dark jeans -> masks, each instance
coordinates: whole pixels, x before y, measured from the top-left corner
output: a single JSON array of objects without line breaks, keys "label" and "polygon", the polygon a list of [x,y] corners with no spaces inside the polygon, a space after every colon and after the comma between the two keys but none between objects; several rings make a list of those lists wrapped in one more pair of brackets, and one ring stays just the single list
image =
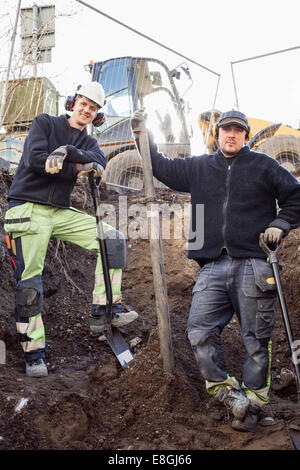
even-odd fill
[{"label": "dark jeans", "polygon": [[207,264],[202,269],[193,290],[193,296],[188,325],[188,336],[201,372],[204,378],[209,382],[223,382],[229,375],[227,371],[220,336],[223,329],[230,321],[235,312],[240,324],[242,337],[246,352],[243,371],[243,383],[250,390],[257,390],[268,388],[269,370],[269,344],[275,320],[276,288],[271,267],[264,259],[254,258],[249,259],[233,258],[225,254],[218,259]]}]

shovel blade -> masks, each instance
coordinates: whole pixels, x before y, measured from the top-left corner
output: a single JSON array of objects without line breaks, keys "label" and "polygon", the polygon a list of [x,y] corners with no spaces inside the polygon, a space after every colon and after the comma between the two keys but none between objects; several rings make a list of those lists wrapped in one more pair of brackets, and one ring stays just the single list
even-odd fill
[{"label": "shovel blade", "polygon": [[106,336],[107,340],[111,348],[121,365],[124,369],[128,367],[134,359],[134,357],[128,345],[121,334],[118,328],[112,327]]},{"label": "shovel blade", "polygon": [[290,426],[289,427],[289,434],[294,447],[296,450],[300,450],[300,427],[299,429],[295,429],[292,425]]}]

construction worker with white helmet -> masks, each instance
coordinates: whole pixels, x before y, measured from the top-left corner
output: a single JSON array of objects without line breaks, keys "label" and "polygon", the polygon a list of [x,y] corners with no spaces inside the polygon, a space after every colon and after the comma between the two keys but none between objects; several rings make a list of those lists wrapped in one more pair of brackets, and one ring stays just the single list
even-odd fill
[{"label": "construction worker with white helmet", "polygon": [[[24,352],[27,375],[33,377],[47,376],[48,372],[45,362],[45,331],[42,317],[43,289],[42,275],[48,244],[51,237],[76,244],[88,250],[92,250],[98,253],[93,294],[93,303],[90,318],[90,331],[98,333],[104,330],[107,322],[106,309],[106,294],[95,217],[71,207],[71,193],[78,178],[92,172],[95,178],[100,178],[106,165],[106,159],[95,138],[87,133],[86,128],[90,123],[98,127],[104,120],[104,114],[100,111],[105,103],[105,96],[102,86],[97,82],[89,82],[77,88],[76,93],[66,98],[65,109],[73,113],[57,116],[53,116],[43,113],[35,117],[28,133],[19,165],[8,194],[9,207],[6,213],[4,229],[9,233],[7,238],[16,286],[15,293],[15,305],[16,327],[19,339]],[[112,316],[112,325],[118,327],[126,325],[137,318],[137,312],[122,312],[121,295],[121,275],[126,262],[126,247],[124,235],[107,224],[102,223],[106,237],[113,297]]]}]

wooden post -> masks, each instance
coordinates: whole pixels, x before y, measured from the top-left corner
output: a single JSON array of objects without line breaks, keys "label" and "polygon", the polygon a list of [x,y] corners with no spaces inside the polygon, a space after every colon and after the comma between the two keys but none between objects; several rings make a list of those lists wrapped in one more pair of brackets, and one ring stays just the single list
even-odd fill
[{"label": "wooden post", "polygon": [[146,203],[148,218],[150,217],[150,222],[151,234],[149,228],[150,240],[150,246],[156,302],[160,343],[160,347],[163,363],[164,370],[170,373],[173,373],[174,362],[169,312],[167,291],[163,253],[160,227],[159,212],[156,206],[152,204],[155,193],[152,168],[147,130],[144,123],[139,123],[139,138],[140,152],[142,159],[144,176],[145,196],[150,201]]}]

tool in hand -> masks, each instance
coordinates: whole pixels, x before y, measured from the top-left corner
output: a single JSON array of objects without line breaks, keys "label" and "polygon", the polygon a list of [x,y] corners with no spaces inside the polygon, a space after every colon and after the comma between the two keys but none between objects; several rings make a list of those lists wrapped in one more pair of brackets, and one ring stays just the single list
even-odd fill
[{"label": "tool in hand", "polygon": [[107,326],[105,335],[110,346],[123,368],[127,368],[134,359],[134,357],[129,347],[122,336],[118,328],[111,325],[112,315],[112,292],[111,283],[105,237],[102,223],[100,215],[100,203],[101,203],[99,186],[100,186],[101,181],[100,177],[95,179],[93,172],[89,172],[88,176],[95,212],[96,221],[98,238],[103,271],[107,302],[106,307]]},{"label": "tool in hand", "polygon": [[[272,251],[263,239],[263,234],[260,234],[259,239],[259,244],[263,251],[264,251],[273,270],[278,296],[281,311],[290,351],[295,372],[296,388],[297,391],[298,405],[300,405],[300,365],[295,354],[295,344],[292,331],[287,307],[280,277],[280,272],[279,261],[277,255],[277,249]],[[290,434],[294,447],[298,450],[300,450],[300,428],[299,424],[290,424],[289,429]]]}]

